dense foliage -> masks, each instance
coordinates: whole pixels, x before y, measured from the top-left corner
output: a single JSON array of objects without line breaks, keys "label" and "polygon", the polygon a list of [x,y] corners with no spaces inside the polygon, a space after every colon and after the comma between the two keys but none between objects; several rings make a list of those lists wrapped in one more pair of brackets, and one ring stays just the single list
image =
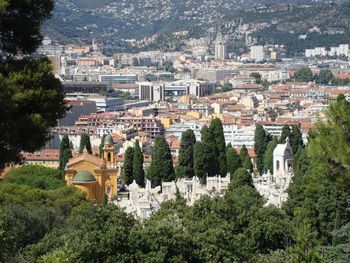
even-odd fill
[{"label": "dense foliage", "polygon": [[175,174],[172,157],[169,146],[164,136],[157,135],[154,141],[154,147],[152,153],[152,160],[150,165],[147,171],[147,178],[152,181],[152,186],[156,186],[161,185],[161,181],[169,182],[175,179]]},{"label": "dense foliage", "polygon": [[33,53],[41,42],[40,26],[43,21],[50,17],[53,6],[53,1],[49,0],[38,1],[34,0],[19,1],[15,0],[0,0],[0,49],[3,53],[0,62],[0,132],[1,136],[0,143],[0,170],[9,163],[17,163],[21,160],[20,151],[27,151],[32,152],[43,146],[49,137],[49,128],[56,125],[57,120],[63,116],[66,110],[63,91],[60,81],[51,73],[52,67],[48,59],[44,58],[36,59],[17,55]]}]

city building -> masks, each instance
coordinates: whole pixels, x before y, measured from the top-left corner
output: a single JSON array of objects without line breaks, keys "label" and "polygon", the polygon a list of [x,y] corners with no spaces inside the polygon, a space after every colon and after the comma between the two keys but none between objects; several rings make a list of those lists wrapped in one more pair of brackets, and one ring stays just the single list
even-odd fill
[{"label": "city building", "polygon": [[215,59],[217,60],[221,60],[221,61],[226,59],[227,57],[227,46],[222,42],[217,42],[215,45]]},{"label": "city building", "polygon": [[99,75],[99,81],[102,82],[106,82],[112,84],[133,84],[138,80],[138,76],[134,74],[111,74],[107,75]]},{"label": "city building", "polygon": [[253,60],[258,61],[263,61],[265,59],[264,48],[262,45],[254,45],[256,46],[251,46],[250,58]]}]

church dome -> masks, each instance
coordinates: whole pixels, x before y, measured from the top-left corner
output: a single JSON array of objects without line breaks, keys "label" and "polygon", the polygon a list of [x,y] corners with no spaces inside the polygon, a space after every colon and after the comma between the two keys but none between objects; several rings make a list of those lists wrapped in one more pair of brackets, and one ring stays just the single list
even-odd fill
[{"label": "church dome", "polygon": [[109,134],[105,137],[104,144],[107,145],[113,145],[113,137]]},{"label": "church dome", "polygon": [[88,171],[84,170],[83,170],[81,171],[80,171],[75,175],[73,179],[73,183],[91,183],[96,182],[96,180],[92,173]]}]

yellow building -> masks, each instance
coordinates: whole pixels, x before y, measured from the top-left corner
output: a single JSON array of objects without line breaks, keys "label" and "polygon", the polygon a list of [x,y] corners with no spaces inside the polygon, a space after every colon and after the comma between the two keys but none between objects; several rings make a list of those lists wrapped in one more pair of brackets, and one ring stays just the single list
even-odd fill
[{"label": "yellow building", "polygon": [[103,159],[89,154],[86,150],[80,155],[70,159],[66,167],[66,174],[65,178],[67,185],[72,185],[74,186],[86,194],[87,199],[101,201],[105,192],[109,199],[117,195],[117,184],[118,174],[116,158],[112,135],[107,135],[105,139],[105,144],[103,150]]}]

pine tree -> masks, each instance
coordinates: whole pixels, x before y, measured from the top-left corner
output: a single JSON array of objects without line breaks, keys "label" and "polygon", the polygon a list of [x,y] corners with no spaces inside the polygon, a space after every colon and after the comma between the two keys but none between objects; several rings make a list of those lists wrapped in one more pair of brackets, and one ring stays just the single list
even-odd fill
[{"label": "pine tree", "polygon": [[256,156],[256,161],[257,169],[261,175],[262,172],[263,174],[264,168],[264,155],[266,151],[268,141],[268,137],[262,125],[258,124],[256,126],[254,138],[254,148]]},{"label": "pine tree", "polygon": [[180,146],[179,155],[179,164],[177,168],[178,173],[177,176],[178,178],[188,177],[190,178],[194,176],[194,146],[196,142],[196,138],[194,132],[190,129],[188,129],[188,130],[182,133]]},{"label": "pine tree", "polygon": [[175,175],[172,158],[169,146],[164,136],[157,135],[154,141],[154,147],[152,153],[152,159],[149,169],[148,167],[148,172],[147,176],[151,181],[153,186],[157,186],[161,185],[162,181],[169,182],[175,179]]},{"label": "pine tree", "polygon": [[139,145],[139,141],[137,140],[136,140],[134,148],[133,165],[133,175],[136,182],[139,186],[144,187],[145,185],[145,178],[143,166],[144,156],[143,158],[143,153]]},{"label": "pine tree", "polygon": [[277,144],[277,140],[275,137],[273,140],[268,143],[267,148],[265,152],[263,160],[264,164],[264,170],[265,172],[270,171],[272,174],[273,172],[273,154],[275,147],[276,149]]},{"label": "pine tree", "polygon": [[282,129],[282,131],[279,141],[280,144],[284,144],[286,142],[286,138],[289,137],[289,138],[291,137],[291,133],[290,128],[288,125],[284,125]]},{"label": "pine tree", "polygon": [[317,244],[317,233],[311,230],[311,224],[307,221],[306,221],[299,226],[298,225],[298,230],[295,239],[296,243],[290,250],[291,255],[293,263],[305,262],[306,263],[315,263],[322,262],[322,258],[315,249]]},{"label": "pine tree", "polygon": [[70,143],[69,139],[67,135],[64,135],[61,142],[60,146],[59,161],[59,169],[64,170],[69,159],[70,158],[72,157],[72,152],[70,148]]},{"label": "pine tree", "polygon": [[299,147],[303,147],[303,143],[302,134],[299,128],[295,125],[293,125],[290,137],[291,137],[290,140],[291,146],[293,150],[293,154],[294,154],[298,151]]},{"label": "pine tree", "polygon": [[87,151],[90,154],[92,154],[92,150],[91,146],[90,137],[88,134],[84,133],[82,133],[81,136],[79,149],[79,153],[82,154],[84,150],[85,147]]},{"label": "pine tree", "polygon": [[219,174],[224,177],[226,176],[227,172],[227,168],[226,149],[225,145],[226,146],[224,134],[221,120],[218,118],[216,118],[212,120],[210,127],[210,129],[213,135],[215,141],[216,147],[216,156],[218,167],[218,173],[216,174]]},{"label": "pine tree", "polygon": [[207,126],[203,126],[201,130],[201,137],[202,147],[204,154],[204,165],[203,169],[206,175],[211,177],[219,174],[219,170],[217,154],[217,149],[215,140],[212,131]]},{"label": "pine tree", "polygon": [[123,176],[124,178],[125,184],[129,185],[133,182],[134,178],[133,171],[134,150],[134,148],[130,147],[128,147],[125,152],[124,159],[123,172],[124,172]]},{"label": "pine tree", "polygon": [[231,146],[232,147],[227,147],[226,153],[227,157],[227,163],[228,171],[230,174],[231,180],[237,169],[239,169],[242,165],[242,163],[240,158],[238,154],[235,149]]},{"label": "pine tree", "polygon": [[99,156],[102,157],[103,155],[104,142],[105,140],[106,134],[103,134],[102,139],[101,137],[101,142],[99,146]]},{"label": "pine tree", "polygon": [[206,176],[206,171],[204,170],[206,158],[205,157],[205,152],[203,146],[204,145],[200,142],[196,142],[195,146],[194,147],[194,170],[195,176],[197,176],[203,184],[205,182]]}]

